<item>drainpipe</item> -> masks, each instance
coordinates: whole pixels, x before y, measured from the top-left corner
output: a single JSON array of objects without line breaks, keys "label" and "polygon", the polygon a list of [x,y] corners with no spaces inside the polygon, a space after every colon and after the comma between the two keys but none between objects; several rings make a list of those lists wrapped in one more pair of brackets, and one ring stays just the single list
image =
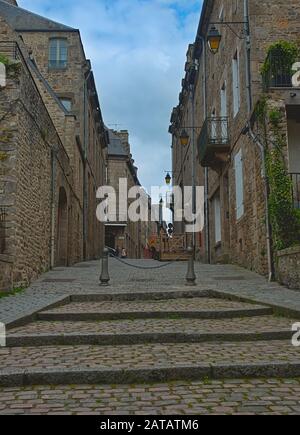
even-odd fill
[{"label": "drainpipe", "polygon": [[262,177],[264,184],[265,209],[266,219],[266,235],[267,243],[268,265],[268,276],[269,282],[274,281],[275,275],[274,263],[272,245],[271,228],[270,221],[270,217],[268,204],[269,192],[268,180],[266,172],[266,161],[265,148],[253,131],[249,123],[245,129],[245,134],[248,134],[249,137],[259,149],[260,151],[262,162]]},{"label": "drainpipe", "polygon": [[84,142],[84,151],[83,174],[83,256],[85,261],[87,258],[87,225],[88,227],[87,218],[88,201],[87,182],[87,169],[86,171],[87,163],[87,159],[88,137],[88,108],[87,99],[88,95],[87,88],[87,83],[91,75],[91,70],[89,70],[84,82],[84,138],[83,144]]},{"label": "drainpipe", "polygon": [[[204,179],[205,201],[205,238],[206,244],[205,251],[206,249],[207,261],[209,265],[211,263],[210,248],[210,232],[209,209],[209,168],[205,166],[204,173]],[[203,67],[203,103],[204,119],[208,118],[207,117],[207,90],[206,67],[206,39],[200,34],[199,38],[201,42],[203,51],[203,61],[202,59]]]},{"label": "drainpipe", "polygon": [[250,114],[252,110],[252,97],[251,74],[251,38],[250,29],[249,6],[249,0],[244,0],[244,33],[246,37],[245,49],[246,67],[246,79],[247,97],[247,101],[248,113]]},{"label": "drainpipe", "polygon": [[[194,129],[195,123],[195,87],[194,84],[191,88],[191,93],[192,115],[192,127],[193,125],[192,134],[192,213],[196,215],[196,164],[195,157],[196,159],[195,140],[195,127]],[[193,253],[195,257],[196,249],[196,235],[194,230],[193,229],[192,239],[193,249]]]},{"label": "drainpipe", "polygon": [[55,266],[55,185],[56,171],[56,167],[55,163],[56,153],[54,149],[52,147],[51,152],[51,231],[50,252],[50,267],[52,270]]}]

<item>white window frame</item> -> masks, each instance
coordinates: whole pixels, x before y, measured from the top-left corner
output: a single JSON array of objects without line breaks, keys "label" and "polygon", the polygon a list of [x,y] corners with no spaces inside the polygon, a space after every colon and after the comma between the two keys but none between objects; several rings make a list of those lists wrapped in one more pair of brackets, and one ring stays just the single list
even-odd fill
[{"label": "white window frame", "polygon": [[243,216],[245,211],[244,202],[244,179],[243,160],[243,156],[242,149],[240,149],[235,156],[234,161],[235,171],[235,175],[236,197],[236,214],[237,220],[241,219]]},{"label": "white window frame", "polygon": [[[49,68],[54,69],[63,69],[67,68],[68,56],[68,42],[66,38],[51,38],[49,44]],[[55,50],[55,57],[51,55],[53,55],[52,50]]]},{"label": "white window frame", "polygon": [[[226,118],[228,117],[227,100],[227,84],[225,80],[220,90],[221,110],[221,116],[222,118]],[[227,124],[223,123],[223,119],[221,122],[221,129],[222,139],[223,143],[227,143],[228,137]]]}]

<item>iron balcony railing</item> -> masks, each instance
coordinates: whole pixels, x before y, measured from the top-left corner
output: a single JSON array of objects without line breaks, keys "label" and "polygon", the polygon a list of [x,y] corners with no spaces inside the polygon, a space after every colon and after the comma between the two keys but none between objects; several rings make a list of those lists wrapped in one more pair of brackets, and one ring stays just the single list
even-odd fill
[{"label": "iron balcony railing", "polygon": [[229,131],[228,117],[212,117],[206,119],[203,126],[199,137],[198,146],[199,156],[201,161],[205,159],[207,153],[214,152],[218,150],[222,151],[222,148],[226,148],[230,144]]},{"label": "iron balcony railing", "polygon": [[292,182],[292,187],[293,199],[295,208],[300,209],[300,173],[292,173],[290,174]]},{"label": "iron balcony railing", "polygon": [[266,64],[266,70],[262,73],[263,79],[264,89],[273,88],[292,88],[292,78],[293,74],[291,62],[286,60],[283,56],[271,54],[267,57]]}]

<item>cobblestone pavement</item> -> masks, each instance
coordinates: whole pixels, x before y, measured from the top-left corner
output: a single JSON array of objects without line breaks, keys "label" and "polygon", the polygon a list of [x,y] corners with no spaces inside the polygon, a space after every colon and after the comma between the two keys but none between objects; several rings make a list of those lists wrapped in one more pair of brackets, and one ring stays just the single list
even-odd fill
[{"label": "cobblestone pavement", "polygon": [[262,307],[261,306],[242,303],[240,302],[219,299],[203,298],[196,298],[192,299],[180,299],[164,301],[146,302],[118,302],[117,307],[115,302],[93,302],[73,303],[52,309],[53,310],[47,310],[47,313],[77,313],[110,312],[114,313],[140,311],[144,312],[153,311],[158,311],[162,312],[171,310],[178,311],[189,311],[210,310],[214,311],[220,309],[224,310],[229,309],[250,309]]},{"label": "cobblestone pavement", "polygon": [[49,387],[41,386],[20,389],[16,388],[9,388],[1,390],[0,405],[0,414],[32,414],[45,415],[49,414],[120,415],[148,415],[170,415],[233,414],[296,415],[300,414],[300,380],[286,380],[270,379],[246,380],[236,380],[214,381],[184,383],[180,382],[167,384],[148,385],[106,386],[90,386],[86,385]]},{"label": "cobblestone pavement", "polygon": [[[100,271],[99,262],[91,262],[77,265],[71,268],[59,268],[44,275],[21,294],[0,300],[0,321],[8,324],[8,347],[0,349],[0,414],[57,414],[61,413],[82,414],[207,414],[300,414],[300,349],[293,346],[290,340],[292,325],[300,319],[300,293],[285,289],[275,284],[268,284],[262,277],[234,266],[211,266],[196,264],[198,283],[194,290],[183,286],[187,263],[172,264],[163,269],[139,270],[121,264],[110,259],[111,286],[107,288],[100,287],[98,282]],[[272,308],[289,309],[290,318],[275,315]],[[132,265],[151,267],[158,264],[152,261],[129,261]],[[12,326],[21,317],[25,317],[22,325]],[[126,335],[130,338],[128,342],[119,341]],[[235,296],[245,301],[230,300]],[[74,319],[67,320],[68,315],[75,315]],[[52,385],[37,385],[48,382]]]},{"label": "cobblestone pavement", "polygon": [[125,346],[68,346],[20,347],[0,350],[1,368],[39,368],[54,369],[58,367],[73,369],[78,367],[85,368],[111,368],[126,369],[130,368],[165,367],[196,366],[202,363],[210,364],[215,363],[231,364],[234,360],[235,364],[246,363],[254,363],[279,361],[284,362],[299,362],[299,349],[293,347],[289,341],[262,341],[260,342],[234,343],[223,343],[169,344],[148,344]]},{"label": "cobblestone pavement", "polygon": [[[0,322],[9,323],[23,315],[29,315],[50,305],[65,295],[91,293],[106,293],[108,289],[99,287],[100,261],[82,263],[70,268],[58,268],[43,275],[23,293],[7,298],[0,299]],[[195,269],[197,276],[198,288],[218,290],[229,295],[234,295],[245,298],[258,303],[270,304],[274,306],[286,308],[298,312],[300,319],[300,292],[289,290],[275,283],[268,284],[265,278],[237,266],[229,265],[204,265],[196,262]],[[134,292],[151,290],[156,291],[163,289],[175,290],[184,288],[187,265],[183,262],[174,263],[164,269],[152,270],[139,270],[125,266],[114,259],[110,259],[111,286],[108,291],[112,293],[129,291]],[[157,262],[149,260],[128,260],[130,264],[146,267],[157,266]]]},{"label": "cobblestone pavement", "polygon": [[230,319],[222,320],[174,319],[151,319],[91,322],[87,321],[38,321],[9,331],[9,335],[20,334],[45,334],[62,333],[66,334],[71,333],[79,333],[120,334],[135,334],[151,332],[152,333],[171,333],[175,332],[180,333],[208,333],[213,332],[214,334],[226,332],[231,333],[247,332],[255,333],[277,331],[291,331],[293,324],[297,322],[296,320],[281,318],[270,316],[258,316],[253,318]]}]

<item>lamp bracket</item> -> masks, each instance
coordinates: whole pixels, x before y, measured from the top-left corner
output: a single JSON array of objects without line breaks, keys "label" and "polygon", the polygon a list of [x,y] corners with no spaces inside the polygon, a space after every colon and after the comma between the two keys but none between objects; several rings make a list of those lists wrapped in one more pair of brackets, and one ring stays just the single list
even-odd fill
[{"label": "lamp bracket", "polygon": [[249,32],[248,30],[244,29],[241,30],[240,34],[239,34],[234,30],[233,26],[236,25],[246,25],[248,29],[249,25],[250,24],[246,21],[242,21],[238,22],[239,21],[233,22],[228,22],[222,21],[220,22],[210,22],[210,25],[227,26],[233,34],[237,37],[242,40],[247,39]]}]

